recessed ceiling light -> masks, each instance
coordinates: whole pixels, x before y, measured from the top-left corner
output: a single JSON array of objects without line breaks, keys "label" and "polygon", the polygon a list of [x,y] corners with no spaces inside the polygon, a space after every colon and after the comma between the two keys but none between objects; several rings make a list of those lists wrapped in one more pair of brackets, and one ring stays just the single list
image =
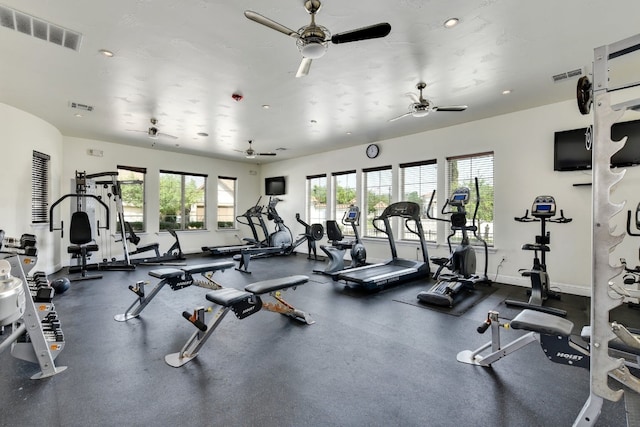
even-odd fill
[{"label": "recessed ceiling light", "polygon": [[507,95],[512,93],[512,90],[510,89],[505,89],[507,90],[503,90],[502,93],[503,95]]},{"label": "recessed ceiling light", "polygon": [[351,135],[353,133],[351,131],[347,131],[346,133],[347,135]]},{"label": "recessed ceiling light", "polygon": [[443,24],[445,28],[452,28],[456,26],[459,22],[459,19],[457,18],[449,18]]},{"label": "recessed ceiling light", "polygon": [[84,117],[83,116],[83,115],[79,113],[74,114],[74,116],[78,118]]},{"label": "recessed ceiling light", "polygon": [[209,134],[205,132],[198,132],[197,135],[202,137],[206,137],[210,135]]},{"label": "recessed ceiling light", "polygon": [[269,109],[270,107],[270,105],[266,104],[262,105],[262,108],[265,109]]},{"label": "recessed ceiling light", "polygon": [[115,54],[111,51],[106,49],[101,49],[100,48],[99,53],[106,57],[113,57],[114,55]]}]

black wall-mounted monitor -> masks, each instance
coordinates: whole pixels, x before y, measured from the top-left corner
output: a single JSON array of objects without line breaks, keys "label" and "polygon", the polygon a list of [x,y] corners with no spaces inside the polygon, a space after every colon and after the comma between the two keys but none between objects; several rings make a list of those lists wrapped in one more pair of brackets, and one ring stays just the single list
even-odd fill
[{"label": "black wall-mounted monitor", "polygon": [[586,127],[567,131],[555,132],[554,139],[554,171],[561,171],[584,170],[591,169],[592,160],[590,151],[586,149],[585,138]]},{"label": "black wall-mounted monitor", "polygon": [[278,177],[273,177],[265,178],[265,195],[282,195],[286,194],[286,185],[284,176],[280,176]]},{"label": "black wall-mounted monitor", "polygon": [[[585,142],[585,136],[586,128],[582,128],[572,130],[556,132],[554,136],[554,171],[586,170],[591,169],[592,165],[591,151],[586,149]],[[611,138],[615,141],[622,139],[622,137],[627,136],[627,142],[623,148],[612,156],[611,163],[611,167],[626,167],[640,164],[640,120],[624,122],[614,124],[611,129]]]}]

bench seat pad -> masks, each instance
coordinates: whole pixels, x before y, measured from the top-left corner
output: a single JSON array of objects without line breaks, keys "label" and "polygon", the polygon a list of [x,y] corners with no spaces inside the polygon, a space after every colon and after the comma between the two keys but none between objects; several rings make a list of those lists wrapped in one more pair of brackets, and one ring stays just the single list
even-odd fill
[{"label": "bench seat pad", "polygon": [[182,270],[174,268],[162,268],[164,269],[159,269],[148,271],[150,276],[162,279],[179,277],[183,275],[184,273]]},{"label": "bench seat pad", "polygon": [[185,272],[191,274],[214,271],[222,270],[235,267],[235,263],[231,261],[221,261],[217,262],[198,264],[184,267],[180,268]]},{"label": "bench seat pad", "polygon": [[253,283],[246,286],[245,290],[254,294],[259,295],[270,292],[304,284],[309,280],[308,276],[302,275],[295,275],[286,277],[268,280]]},{"label": "bench seat pad", "polygon": [[522,329],[548,335],[556,335],[569,336],[573,328],[573,323],[565,318],[546,313],[533,310],[525,309],[516,316],[510,323],[511,327],[514,329]]},{"label": "bench seat pad", "polygon": [[251,293],[239,290],[232,288],[224,288],[209,292],[205,295],[207,300],[224,307],[228,307],[233,305],[239,302],[252,297]]}]

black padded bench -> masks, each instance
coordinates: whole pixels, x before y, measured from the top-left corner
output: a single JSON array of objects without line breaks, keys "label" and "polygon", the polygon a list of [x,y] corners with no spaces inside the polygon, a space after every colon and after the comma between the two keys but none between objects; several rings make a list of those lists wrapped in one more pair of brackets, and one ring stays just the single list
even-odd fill
[{"label": "black padded bench", "polygon": [[[218,289],[222,287],[212,279],[210,275],[205,275],[205,273],[213,273],[235,267],[234,263],[230,261],[221,261],[203,264],[200,264],[178,268],[162,268],[149,271],[148,275],[161,280],[146,297],[144,289],[145,281],[139,281],[134,285],[130,285],[129,289],[137,295],[137,299],[133,303],[124,313],[115,315],[114,320],[122,322],[139,316],[142,311],[165,285],[168,284],[172,290],[178,290],[188,286],[195,285],[209,289]],[[193,274],[201,273],[205,280],[197,280],[193,278]]]},{"label": "black padded bench", "polygon": [[570,336],[574,325],[571,321],[564,318],[546,313],[528,309],[522,311],[510,322],[511,328],[531,331],[546,335],[565,336]]},{"label": "black padded bench", "polygon": [[[183,312],[183,316],[198,328],[192,335],[183,347],[180,352],[165,356],[165,360],[170,366],[179,367],[196,357],[198,352],[222,320],[231,309],[239,320],[249,316],[262,309],[286,315],[309,324],[315,323],[307,313],[296,308],[282,298],[279,291],[285,291],[290,288],[294,289],[298,286],[307,283],[309,278],[303,275],[295,275],[257,282],[247,285],[244,290],[228,288],[217,289],[206,294],[206,299],[221,307],[207,325],[205,321],[205,307],[197,307],[193,313]],[[273,298],[276,302],[263,302],[261,296],[268,295]]]}]

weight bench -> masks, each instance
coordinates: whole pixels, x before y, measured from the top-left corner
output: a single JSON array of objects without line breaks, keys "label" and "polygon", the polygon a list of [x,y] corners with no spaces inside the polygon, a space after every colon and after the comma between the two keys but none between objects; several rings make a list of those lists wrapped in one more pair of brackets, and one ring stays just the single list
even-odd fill
[{"label": "weight bench", "polygon": [[[492,340],[473,351],[466,350],[459,352],[456,359],[460,362],[488,367],[493,363],[533,342],[539,342],[547,357],[553,362],[588,368],[590,363],[589,350],[570,340],[573,323],[567,319],[550,314],[529,309],[521,311],[510,323],[501,323],[498,312],[490,311],[485,322],[477,328],[478,333],[483,333],[491,326]],[[500,327],[508,327],[512,329],[528,331],[528,333],[501,347],[500,341]],[[482,355],[488,348],[492,349],[489,353]]]},{"label": "weight bench", "polygon": [[[210,289],[220,289],[222,286],[217,283],[212,279],[212,275],[217,271],[223,271],[228,268],[232,268],[236,265],[231,261],[221,261],[217,262],[181,267],[180,269],[174,268],[165,268],[149,271],[149,275],[156,278],[161,279],[149,294],[145,296],[144,285],[149,282],[139,281],[134,285],[130,285],[129,289],[137,295],[137,298],[131,306],[126,310],[124,314],[118,314],[114,316],[115,321],[123,322],[139,316],[142,311],[167,283],[173,291],[178,290],[189,286],[194,285]],[[194,279],[192,276],[199,273],[204,277],[205,281]]]},{"label": "weight bench", "polygon": [[[283,314],[294,318],[307,324],[315,323],[308,314],[292,306],[281,297],[280,292],[306,283],[309,278],[303,275],[296,275],[258,282],[247,285],[244,291],[230,288],[224,288],[212,291],[206,294],[206,299],[220,307],[209,322],[205,324],[205,314],[207,310],[203,307],[196,308],[193,313],[183,312],[183,316],[194,325],[197,329],[187,341],[179,352],[166,355],[165,360],[170,366],[179,367],[197,357],[199,351],[229,311],[233,311],[237,318],[243,319],[257,312],[261,309]],[[263,302],[261,296],[270,295],[276,302]]]}]

